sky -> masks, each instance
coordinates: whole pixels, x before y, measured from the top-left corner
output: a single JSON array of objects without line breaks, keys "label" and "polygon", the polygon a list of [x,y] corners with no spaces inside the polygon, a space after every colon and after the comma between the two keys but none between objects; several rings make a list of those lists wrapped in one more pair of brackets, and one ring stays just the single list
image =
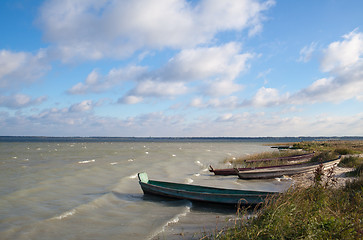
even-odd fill
[{"label": "sky", "polygon": [[140,137],[241,137],[352,136],[363,136],[363,0],[307,0],[301,1],[279,0],[26,0],[0,0],[0,136],[85,136]]}]

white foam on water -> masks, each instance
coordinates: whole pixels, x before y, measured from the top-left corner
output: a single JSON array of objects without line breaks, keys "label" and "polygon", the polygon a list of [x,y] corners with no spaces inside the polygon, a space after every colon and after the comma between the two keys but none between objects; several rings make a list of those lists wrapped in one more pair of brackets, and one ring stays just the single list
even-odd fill
[{"label": "white foam on water", "polygon": [[131,159],[128,159],[128,162],[133,162],[135,160]]},{"label": "white foam on water", "polygon": [[201,171],[205,172],[210,171],[208,170],[210,169],[206,168]]},{"label": "white foam on water", "polygon": [[195,174],[193,175],[197,177],[201,175],[199,173],[195,173],[197,174]]},{"label": "white foam on water", "polygon": [[164,224],[159,231],[157,231],[150,236],[149,239],[155,239],[156,237],[157,236],[166,230],[166,227],[171,226],[169,225],[175,224],[179,222],[181,217],[185,217],[190,211],[191,207],[191,204],[192,206],[191,201],[184,209],[182,212],[176,215],[171,219]]},{"label": "white foam on water", "polygon": [[11,158],[16,159],[18,158],[15,156]]},{"label": "white foam on water", "polygon": [[172,154],[172,157],[176,157],[176,155],[174,154]]},{"label": "white foam on water", "polygon": [[54,218],[52,219],[56,219],[60,220],[64,218],[66,218],[75,214],[76,212],[76,211],[74,208],[73,210],[66,212],[62,214],[61,215]]},{"label": "white foam on water", "polygon": [[137,175],[137,173],[128,177],[131,179],[133,179],[137,178],[138,173]]},{"label": "white foam on water", "polygon": [[195,161],[195,163],[199,166],[203,166],[203,164],[199,161]]},{"label": "white foam on water", "polygon": [[80,161],[77,163],[83,164],[88,163],[95,162],[95,159],[93,159],[91,160]]},{"label": "white foam on water", "polygon": [[118,162],[117,162],[113,162],[109,164],[114,165],[118,164]]},{"label": "white foam on water", "polygon": [[149,152],[145,152],[145,154],[149,154]]}]

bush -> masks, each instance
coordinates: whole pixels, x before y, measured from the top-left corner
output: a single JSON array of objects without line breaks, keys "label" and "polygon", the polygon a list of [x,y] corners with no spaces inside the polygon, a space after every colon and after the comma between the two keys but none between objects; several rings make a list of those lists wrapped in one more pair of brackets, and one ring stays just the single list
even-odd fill
[{"label": "bush", "polygon": [[334,159],[338,157],[338,155],[334,153],[329,151],[324,151],[326,152],[321,152],[321,153],[313,157],[312,157],[310,161],[313,162],[323,162]]},{"label": "bush", "polygon": [[362,239],[362,234],[363,224],[361,220],[363,217],[362,207],[363,203],[363,179],[362,177],[357,181],[351,182],[346,188],[334,189],[326,185],[313,185],[308,188],[292,188],[288,191],[272,201],[270,201],[252,218],[243,218],[235,227],[223,230],[217,235],[202,239],[223,239],[227,240],[236,239],[318,239]]},{"label": "bush", "polygon": [[345,148],[338,148],[334,150],[335,152],[336,153],[340,155],[345,155],[354,153],[353,152],[352,150]]},{"label": "bush", "polygon": [[348,173],[348,176],[357,177],[363,176],[363,164],[361,164],[352,171]]},{"label": "bush", "polygon": [[340,167],[351,167],[349,168],[356,167],[358,165],[359,159],[359,158],[354,156],[350,156],[348,157],[344,157],[340,162],[338,165]]}]

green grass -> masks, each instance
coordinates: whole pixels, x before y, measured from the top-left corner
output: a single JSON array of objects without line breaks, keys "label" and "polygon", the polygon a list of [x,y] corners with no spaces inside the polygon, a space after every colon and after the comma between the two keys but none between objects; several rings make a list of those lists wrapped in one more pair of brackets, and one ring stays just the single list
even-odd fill
[{"label": "green grass", "polygon": [[223,240],[246,239],[349,239],[361,239],[363,236],[363,179],[362,177],[349,184],[342,188],[332,188],[332,183],[327,182],[323,183],[318,181],[309,188],[293,188],[272,201],[270,201],[266,204],[257,212],[255,217],[249,219],[243,218],[236,223],[234,227],[223,230],[216,235],[211,235],[203,239],[219,239]]},{"label": "green grass", "polygon": [[336,140],[332,141],[316,141],[304,142],[294,143],[293,146],[295,148],[303,149],[307,151],[328,151],[335,152],[340,155],[363,153],[363,141],[341,141]]},{"label": "green grass", "polygon": [[334,159],[336,159],[338,156],[339,155],[334,152],[326,151],[324,151],[319,153],[315,155],[313,155],[315,156],[311,158],[310,162],[322,162]]},{"label": "green grass", "polygon": [[[332,170],[325,172],[321,169],[317,168],[314,173],[314,184],[306,188],[301,187],[291,188],[286,192],[273,199],[269,199],[264,203],[262,207],[255,211],[252,218],[240,217],[233,227],[224,229],[201,239],[219,239],[223,240],[258,239],[363,239],[363,158],[353,156],[343,157],[339,165],[341,167],[350,167],[355,169],[348,175],[356,177],[354,181],[349,182],[343,187],[334,187],[335,183]],[[333,159],[340,155],[354,154],[363,153],[363,141],[329,141],[317,142],[307,142],[295,143],[293,147],[302,149],[307,152],[316,151],[316,155],[310,161],[323,161]],[[272,158],[263,153],[262,155],[253,157],[260,158]],[[244,216],[248,212],[245,210],[241,210],[240,215]],[[322,175],[326,175],[325,179]]]},{"label": "green grass", "polygon": [[354,156],[350,156],[342,159],[338,165],[340,167],[346,167],[353,168],[355,169],[347,174],[347,175],[351,177],[358,177],[363,175],[363,158],[361,157]]}]

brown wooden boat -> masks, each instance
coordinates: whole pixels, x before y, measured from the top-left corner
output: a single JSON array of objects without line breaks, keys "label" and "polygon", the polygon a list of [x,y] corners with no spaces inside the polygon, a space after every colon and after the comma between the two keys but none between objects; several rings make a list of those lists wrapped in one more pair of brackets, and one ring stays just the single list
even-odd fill
[{"label": "brown wooden boat", "polygon": [[314,153],[307,153],[309,154],[304,154],[291,156],[283,157],[271,158],[263,159],[249,160],[245,160],[246,163],[259,162],[271,161],[276,160],[291,161],[295,161],[305,159],[312,158],[314,155]]},{"label": "brown wooden boat", "polygon": [[[274,158],[257,160],[249,160],[248,162],[270,161],[273,160],[292,161],[301,161],[309,159],[313,157],[314,153],[310,153],[308,154],[298,155],[287,157]],[[220,169],[215,169],[211,166],[209,166],[209,171],[214,173],[216,175],[225,175],[223,176],[232,175],[237,175],[236,169],[234,168]],[[260,167],[238,168],[238,171],[247,171],[257,169],[265,169],[276,168],[286,166],[292,166],[297,164],[287,164],[289,165],[283,164],[285,165],[279,165]]]},{"label": "brown wooden boat", "polygon": [[235,170],[237,174],[240,179],[268,179],[275,178],[283,176],[289,176],[302,173],[311,172],[315,170],[319,165],[323,165],[324,169],[328,169],[333,167],[337,165],[340,161],[341,157],[339,155],[339,158],[323,162],[313,162],[298,164],[287,166],[283,166],[271,168],[263,169],[256,169],[245,171],[238,171],[236,168]]}]

